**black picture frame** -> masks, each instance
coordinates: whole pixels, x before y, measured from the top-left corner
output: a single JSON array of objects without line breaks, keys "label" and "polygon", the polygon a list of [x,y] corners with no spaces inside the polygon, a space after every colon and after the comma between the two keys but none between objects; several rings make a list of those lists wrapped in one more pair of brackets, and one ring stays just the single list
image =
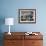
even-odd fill
[{"label": "black picture frame", "polygon": [[18,17],[18,22],[21,23],[36,23],[36,9],[19,9],[18,12],[19,10],[18,14],[19,12]]}]

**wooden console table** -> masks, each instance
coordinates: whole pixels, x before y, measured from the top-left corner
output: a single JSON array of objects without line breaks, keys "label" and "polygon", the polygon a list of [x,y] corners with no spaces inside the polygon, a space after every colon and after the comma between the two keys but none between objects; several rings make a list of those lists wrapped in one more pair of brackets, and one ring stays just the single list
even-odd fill
[{"label": "wooden console table", "polygon": [[[43,46],[43,35],[39,32],[35,32],[36,33],[39,35],[25,35],[26,32],[11,32],[11,35],[8,35],[6,31],[4,34],[4,46]],[[34,32],[33,32],[33,33],[34,33]]]}]

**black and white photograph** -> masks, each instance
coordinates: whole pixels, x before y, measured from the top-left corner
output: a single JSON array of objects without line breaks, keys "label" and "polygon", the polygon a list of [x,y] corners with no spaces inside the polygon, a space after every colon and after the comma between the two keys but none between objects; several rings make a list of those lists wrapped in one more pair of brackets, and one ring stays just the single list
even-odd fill
[{"label": "black and white photograph", "polygon": [[19,23],[36,23],[36,9],[19,9]]}]

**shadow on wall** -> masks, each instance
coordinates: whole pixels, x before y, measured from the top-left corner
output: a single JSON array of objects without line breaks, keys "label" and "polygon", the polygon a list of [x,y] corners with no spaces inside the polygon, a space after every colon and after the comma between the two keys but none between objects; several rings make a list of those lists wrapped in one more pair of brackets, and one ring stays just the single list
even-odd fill
[{"label": "shadow on wall", "polygon": [[2,26],[5,22],[5,17],[4,16],[0,16],[0,46],[3,46],[3,35],[4,33],[2,31]]}]

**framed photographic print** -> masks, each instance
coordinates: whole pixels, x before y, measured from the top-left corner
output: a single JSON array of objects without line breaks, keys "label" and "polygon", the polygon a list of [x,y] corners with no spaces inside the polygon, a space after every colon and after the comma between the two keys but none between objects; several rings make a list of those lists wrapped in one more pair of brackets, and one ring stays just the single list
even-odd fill
[{"label": "framed photographic print", "polygon": [[36,23],[36,9],[19,9],[19,23]]}]

